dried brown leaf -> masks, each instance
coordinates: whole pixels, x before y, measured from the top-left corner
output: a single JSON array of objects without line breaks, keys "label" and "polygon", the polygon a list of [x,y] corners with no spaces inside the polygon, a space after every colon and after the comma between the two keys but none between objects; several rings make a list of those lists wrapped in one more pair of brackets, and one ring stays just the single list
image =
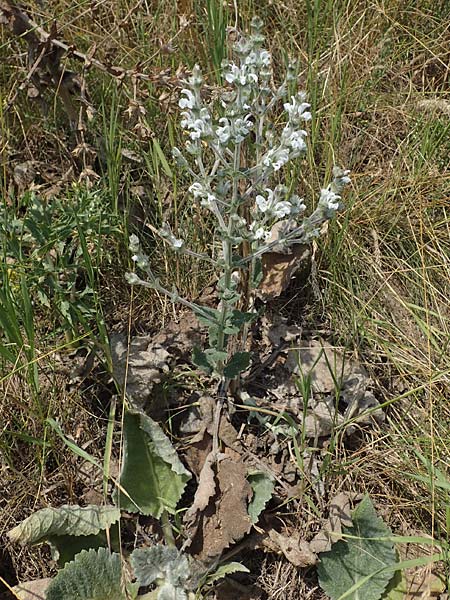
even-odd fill
[{"label": "dried brown leaf", "polygon": [[211,498],[215,495],[216,489],[215,474],[213,469],[216,459],[216,452],[211,451],[207,456],[199,476],[199,483],[194,498],[194,502],[185,515],[185,523],[193,522],[198,512],[205,510],[209,503]]},{"label": "dried brown leaf", "polygon": [[318,559],[317,555],[311,550],[310,545],[307,541],[300,539],[300,535],[297,531],[288,536],[280,533],[273,529],[269,529],[267,537],[263,539],[263,546],[267,549],[271,551],[283,554],[289,562],[298,567],[305,567],[313,565],[317,563]]},{"label": "dried brown leaf", "polygon": [[278,252],[268,252],[262,255],[262,260],[263,277],[259,288],[258,293],[264,300],[277,297],[287,288],[293,275],[302,267],[306,265],[310,254],[309,246],[301,244],[292,247],[290,255]]},{"label": "dried brown leaf", "polygon": [[[197,512],[197,525],[191,529],[192,542],[191,547],[192,554],[201,560],[209,560],[220,556],[224,550],[237,541],[241,540],[250,529],[252,525],[247,509],[249,501],[253,493],[250,485],[246,478],[247,470],[244,464],[240,461],[235,461],[224,455],[218,455],[217,460],[217,473],[215,479],[215,494],[209,498],[209,502],[202,512]],[[207,495],[211,492],[212,486],[210,474],[208,465],[205,476],[205,487],[198,502],[194,502],[199,506],[203,506]]]},{"label": "dried brown leaf", "polygon": [[310,543],[311,550],[316,553],[326,552],[330,550],[332,544],[342,538],[342,527],[352,527],[350,500],[356,496],[353,494],[339,493],[331,500],[329,508],[329,516],[323,528],[313,539]]},{"label": "dried brown leaf", "polygon": [[14,587],[13,590],[14,593],[19,600],[45,600],[46,596],[46,591],[49,585],[53,578],[45,578],[21,583]]}]

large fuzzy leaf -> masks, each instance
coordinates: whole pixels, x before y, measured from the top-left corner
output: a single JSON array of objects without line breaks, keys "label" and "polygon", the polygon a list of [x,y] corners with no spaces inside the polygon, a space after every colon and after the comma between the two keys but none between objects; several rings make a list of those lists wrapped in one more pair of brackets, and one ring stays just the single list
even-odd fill
[{"label": "large fuzzy leaf", "polygon": [[[164,510],[174,513],[178,502],[184,490],[186,483],[191,476],[179,459],[174,448],[158,424],[142,412],[137,410],[127,411],[124,417],[124,456],[122,469],[120,477],[121,490],[116,493],[116,501],[121,508],[130,512],[139,512],[159,518]],[[126,495],[122,490],[126,490]]]},{"label": "large fuzzy leaf", "polygon": [[392,542],[372,538],[384,538],[392,535],[390,530],[377,515],[370,499],[367,495],[352,514],[353,527],[343,529],[344,534],[352,537],[346,537],[334,544],[329,552],[320,554],[320,563],[318,568],[319,580],[320,585],[332,600],[336,600],[353,588],[354,590],[344,597],[349,600],[379,600],[393,575],[391,571],[382,570],[396,563],[396,553]]},{"label": "large fuzzy leaf", "polygon": [[146,586],[151,584],[158,580],[166,580],[175,585],[180,585],[186,582],[190,575],[190,570],[188,560],[186,555],[182,554],[175,548],[160,545],[156,545],[151,547],[135,549],[130,556],[130,560],[137,580],[141,586]]},{"label": "large fuzzy leaf", "polygon": [[122,580],[121,562],[119,554],[111,554],[105,547],[100,549],[81,552],[59,572],[48,588],[46,600],[126,600]]},{"label": "large fuzzy leaf", "polygon": [[36,544],[48,541],[52,549],[53,558],[59,562],[60,566],[73,559],[75,555],[83,549],[96,548],[107,545],[107,539],[105,531],[117,522],[121,516],[118,508],[113,506],[103,506],[91,505],[83,508],[77,505],[64,505],[58,508],[47,508],[39,510],[10,531],[8,535],[11,541],[23,544]]},{"label": "large fuzzy leaf", "polygon": [[8,535],[11,541],[23,544],[36,544],[55,536],[87,536],[94,535],[108,528],[120,518],[120,510],[114,506],[106,506],[90,505],[86,507],[81,507],[77,505],[64,505],[58,508],[48,508],[42,509],[33,514],[9,532]]}]

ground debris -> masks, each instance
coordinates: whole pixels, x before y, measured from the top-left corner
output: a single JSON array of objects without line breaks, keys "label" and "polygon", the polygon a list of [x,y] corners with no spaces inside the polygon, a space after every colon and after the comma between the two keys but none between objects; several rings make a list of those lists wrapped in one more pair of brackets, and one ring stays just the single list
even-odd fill
[{"label": "ground debris", "polygon": [[192,346],[201,343],[201,328],[195,318],[190,315],[184,315],[178,322],[170,321],[165,328],[155,335],[150,334],[132,337],[128,345],[128,336],[124,333],[113,333],[110,338],[114,377],[121,387],[126,377],[126,393],[130,400],[139,408],[145,408],[151,402],[153,387],[163,381],[168,375],[176,364],[183,362],[189,362]]},{"label": "ground debris", "polygon": [[52,580],[52,578],[44,578],[31,581],[24,582],[17,585],[12,589],[16,597],[20,600],[45,600],[46,596],[46,591]]},{"label": "ground debris", "polygon": [[341,492],[332,499],[329,504],[329,513],[328,518],[324,524],[323,529],[319,531],[310,543],[310,549],[317,554],[322,552],[326,552],[330,550],[333,543],[342,539],[342,527],[352,527],[351,510],[350,501],[355,498],[355,494],[349,494]]},{"label": "ground debris", "polygon": [[[250,530],[252,525],[247,508],[253,493],[247,478],[247,467],[240,461],[236,461],[224,454],[214,455],[210,453],[203,468],[193,506],[186,515],[186,523],[187,531],[191,538],[190,551],[193,556],[201,560],[212,560],[221,555],[224,550],[234,543],[242,539]],[[216,474],[214,470],[214,462],[216,466]]]},{"label": "ground debris", "polygon": [[266,536],[262,540],[262,546],[265,550],[277,553],[282,553],[286,558],[290,562],[297,567],[301,568],[315,565],[318,561],[318,557],[311,549],[310,545],[306,540],[302,539],[300,532],[293,532],[288,535],[277,532],[275,529],[269,529]]},{"label": "ground debris", "polygon": [[[266,396],[256,400],[258,407],[270,406],[271,410],[288,411],[301,421],[299,427],[307,438],[317,438],[328,437],[338,427],[345,427],[345,435],[351,435],[355,430],[355,424],[370,425],[384,422],[384,414],[374,394],[370,391],[371,381],[364,367],[354,360],[347,359],[339,348],[326,344],[319,340],[301,340],[299,335],[296,340],[292,331],[281,329],[279,336],[287,335],[291,341],[291,347],[282,349],[273,369],[266,371]],[[278,339],[277,332],[274,339]]]}]

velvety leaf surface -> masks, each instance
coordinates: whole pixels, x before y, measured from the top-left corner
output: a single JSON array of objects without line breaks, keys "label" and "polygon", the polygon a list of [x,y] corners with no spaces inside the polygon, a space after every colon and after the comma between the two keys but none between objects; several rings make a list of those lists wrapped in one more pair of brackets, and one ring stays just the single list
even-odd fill
[{"label": "velvety leaf surface", "polygon": [[56,536],[86,536],[95,535],[106,529],[119,520],[120,512],[116,506],[104,506],[90,505],[86,507],[81,507],[77,505],[64,505],[58,508],[48,508],[42,509],[33,514],[9,532],[8,535],[11,541],[23,544],[35,544]]},{"label": "velvety leaf surface", "polygon": [[[396,560],[396,553],[392,542],[369,539],[391,536],[391,531],[377,515],[370,499],[367,495],[361,502],[352,515],[353,526],[342,530],[345,535],[355,536],[355,539],[345,538],[334,544],[329,552],[320,554],[320,563],[318,568],[319,582],[324,591],[329,595],[332,600],[336,600],[353,587],[357,586],[355,590],[347,596],[348,600],[379,600],[394,573],[380,571],[385,567],[395,564]],[[370,575],[374,575],[366,580]]]},{"label": "velvety leaf surface", "polygon": [[124,419],[124,456],[122,469],[120,477],[120,484],[126,491],[128,495],[119,490],[116,494],[116,501],[121,508],[130,512],[139,512],[159,518],[164,510],[173,513],[186,485],[191,476],[179,459],[170,441],[156,422],[142,412],[136,411],[126,411]]},{"label": "velvety leaf surface", "polygon": [[48,587],[46,600],[103,600],[125,600],[126,596],[123,590],[120,554],[111,554],[105,547],[97,550],[83,551],[79,554],[61,570]]}]

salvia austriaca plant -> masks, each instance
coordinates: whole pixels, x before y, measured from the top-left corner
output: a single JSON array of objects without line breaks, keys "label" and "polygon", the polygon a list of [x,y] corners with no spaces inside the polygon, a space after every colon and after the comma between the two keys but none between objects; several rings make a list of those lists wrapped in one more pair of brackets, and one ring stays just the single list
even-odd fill
[{"label": "salvia austriaca plant", "polygon": [[[219,101],[206,102],[202,93],[204,81],[199,65],[194,67],[179,100],[182,118],[181,126],[187,136],[183,150],[173,147],[173,155],[178,165],[188,173],[192,180],[188,192],[195,203],[211,214],[215,229],[215,238],[221,241],[213,256],[197,254],[188,248],[184,239],[175,237],[168,224],[164,224],[159,233],[164,240],[175,252],[189,254],[213,264],[217,271],[220,302],[217,309],[195,304],[179,296],[177,289],[167,290],[151,271],[148,258],[141,250],[138,238],[133,234],[130,239],[130,248],[135,265],[147,275],[144,280],[135,272],[127,274],[128,283],[152,288],[167,295],[172,301],[189,307],[209,329],[209,347],[203,351],[194,348],[193,359],[196,364],[219,379],[222,396],[230,382],[249,366],[250,358],[245,342],[250,323],[257,317],[251,300],[262,278],[261,257],[271,250],[286,251],[294,244],[310,242],[318,236],[322,224],[333,217],[341,206],[341,192],[350,179],[346,170],[334,167],[332,183],[321,190],[315,210],[307,217],[305,201],[283,183],[283,171],[287,164],[304,156],[307,149],[307,132],[305,127],[311,116],[305,93],[294,91],[297,78],[295,64],[289,64],[283,82],[278,86],[273,85],[272,61],[270,52],[263,48],[262,20],[254,17],[249,37],[240,36],[233,46],[234,60],[223,63],[222,74],[224,85],[219,94]],[[241,350],[230,356],[229,343],[232,337],[240,340]]]}]

